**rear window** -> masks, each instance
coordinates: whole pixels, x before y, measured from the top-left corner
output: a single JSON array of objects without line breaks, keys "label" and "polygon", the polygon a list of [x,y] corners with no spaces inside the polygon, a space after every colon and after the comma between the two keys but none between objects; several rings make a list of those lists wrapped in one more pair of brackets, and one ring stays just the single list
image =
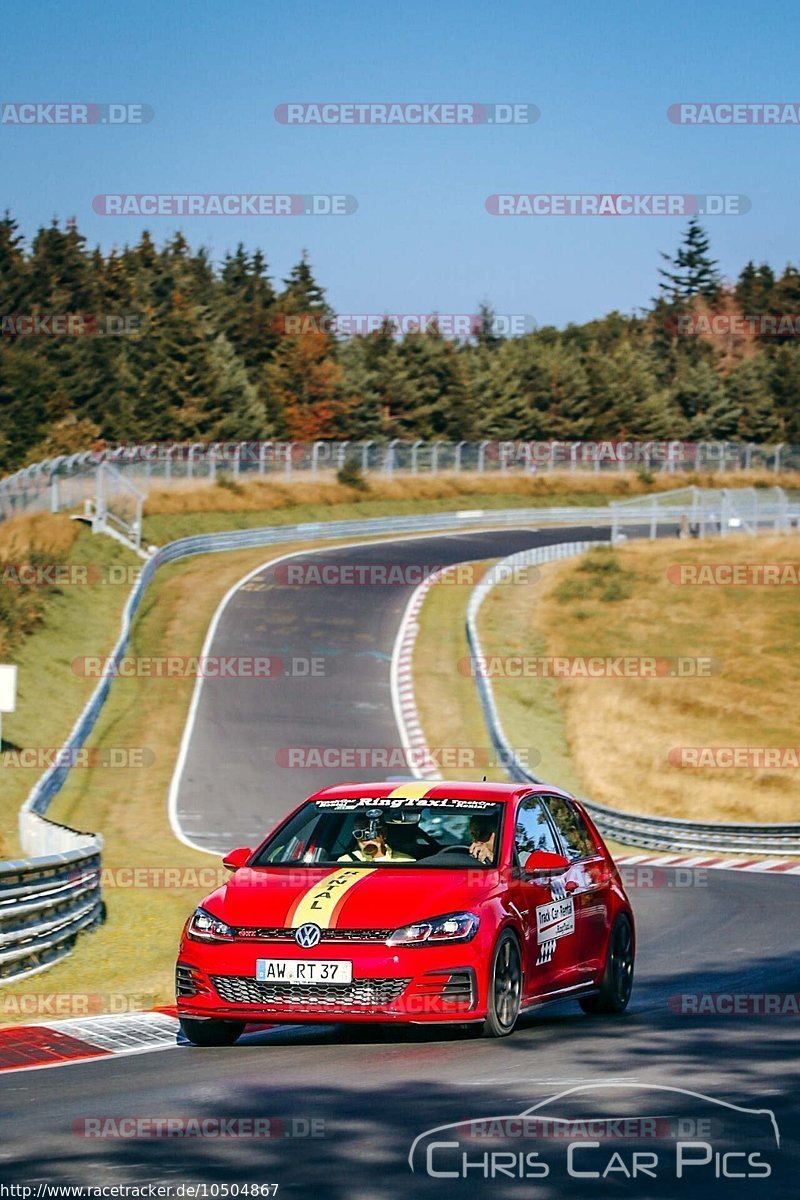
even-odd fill
[{"label": "rear window", "polygon": [[568,800],[560,797],[548,797],[547,802],[549,810],[566,846],[568,857],[574,860],[595,855],[598,851],[595,841],[580,813]]}]

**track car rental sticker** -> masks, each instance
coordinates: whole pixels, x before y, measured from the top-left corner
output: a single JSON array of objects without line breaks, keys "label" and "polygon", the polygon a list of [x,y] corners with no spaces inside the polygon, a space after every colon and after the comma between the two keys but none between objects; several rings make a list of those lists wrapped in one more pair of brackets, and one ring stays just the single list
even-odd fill
[{"label": "track car rental sticker", "polygon": [[555,940],[573,934],[575,929],[574,903],[571,897],[567,899],[554,901],[549,904],[541,905],[536,907],[537,933],[537,940],[540,944],[548,941]]}]

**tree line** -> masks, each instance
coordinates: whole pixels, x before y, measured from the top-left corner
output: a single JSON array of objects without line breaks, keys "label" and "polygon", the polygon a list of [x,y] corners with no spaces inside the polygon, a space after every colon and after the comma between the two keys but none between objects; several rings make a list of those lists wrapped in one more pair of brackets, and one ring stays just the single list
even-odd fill
[{"label": "tree line", "polygon": [[692,220],[675,255],[663,254],[656,295],[646,309],[630,315],[614,312],[585,324],[549,327],[510,337],[498,335],[490,306],[483,305],[472,336],[456,340],[434,326],[400,335],[388,320],[370,332],[337,337],[332,310],[305,254],[280,285],[271,277],[263,252],[239,247],[216,266],[205,249],[193,251],[181,232],[158,247],[146,231],[136,245],[104,252],[89,248],[74,220],[40,229],[28,244],[8,212],[0,223],[0,469],[5,473],[37,459],[92,447],[98,442],[381,438],[574,440],[605,438],[715,440],[800,443],[800,270],[747,263],[733,284],[722,281],[704,230]]}]

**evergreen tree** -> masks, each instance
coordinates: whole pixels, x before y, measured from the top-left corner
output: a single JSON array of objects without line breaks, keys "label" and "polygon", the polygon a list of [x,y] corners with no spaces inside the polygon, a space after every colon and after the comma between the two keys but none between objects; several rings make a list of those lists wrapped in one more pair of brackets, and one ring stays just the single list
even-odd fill
[{"label": "evergreen tree", "polygon": [[690,221],[681,245],[674,257],[662,252],[661,257],[668,264],[670,269],[659,268],[661,294],[674,303],[689,300],[698,295],[714,301],[718,296],[721,284],[717,261],[710,258],[710,239],[695,216]]}]

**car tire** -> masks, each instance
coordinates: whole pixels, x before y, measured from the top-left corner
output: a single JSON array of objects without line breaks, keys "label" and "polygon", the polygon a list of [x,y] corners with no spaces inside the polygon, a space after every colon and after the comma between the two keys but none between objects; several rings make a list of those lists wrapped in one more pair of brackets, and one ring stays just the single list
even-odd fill
[{"label": "car tire", "polygon": [[523,973],[520,946],[515,934],[506,928],[501,934],[494,949],[488,982],[488,1011],[481,1030],[483,1037],[504,1037],[512,1033],[519,1015],[522,996]]},{"label": "car tire", "polygon": [[244,1031],[246,1023],[237,1021],[213,1020],[198,1020],[186,1018],[180,1018],[180,1029],[185,1038],[195,1045],[208,1047],[217,1046],[229,1046],[234,1044]]},{"label": "car tire", "polygon": [[632,925],[626,914],[620,914],[613,925],[608,946],[605,969],[597,992],[578,1001],[584,1012],[591,1015],[623,1013],[627,1007],[632,989],[634,966],[634,954]]}]

